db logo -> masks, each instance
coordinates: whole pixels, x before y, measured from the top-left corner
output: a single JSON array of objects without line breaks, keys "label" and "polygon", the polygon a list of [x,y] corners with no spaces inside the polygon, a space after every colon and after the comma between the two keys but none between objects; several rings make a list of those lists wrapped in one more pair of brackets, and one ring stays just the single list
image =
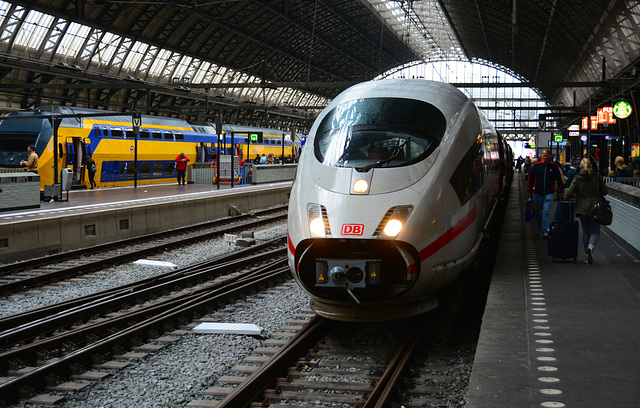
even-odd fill
[{"label": "db logo", "polygon": [[364,231],[364,225],[362,224],[344,224],[342,225],[341,234],[344,235],[363,235]]}]

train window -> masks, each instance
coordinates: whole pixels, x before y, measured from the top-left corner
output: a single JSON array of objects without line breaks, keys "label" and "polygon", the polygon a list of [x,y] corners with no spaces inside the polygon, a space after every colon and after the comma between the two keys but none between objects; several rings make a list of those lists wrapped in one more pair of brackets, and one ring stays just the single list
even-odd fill
[{"label": "train window", "polygon": [[281,145],[282,144],[280,139],[276,139],[276,143],[277,145]]},{"label": "train window", "polygon": [[140,177],[144,177],[147,178],[151,176],[151,163],[143,162],[140,166]]},{"label": "train window", "polygon": [[103,126],[102,128],[102,132],[104,137],[108,137],[109,135],[109,131],[107,127]]},{"label": "train window", "polygon": [[275,139],[270,139],[270,144],[276,144],[276,143]]},{"label": "train window", "polygon": [[156,176],[162,176],[163,164],[161,163],[153,163],[153,164],[151,171],[151,175],[149,175],[153,177]]},{"label": "train window", "polygon": [[175,132],[174,134],[176,142],[178,140],[184,140],[184,134],[181,132]]},{"label": "train window", "polygon": [[480,136],[466,153],[458,165],[449,181],[455,190],[461,205],[467,202],[481,187],[484,181],[483,154],[482,138]]},{"label": "train window", "polygon": [[120,163],[118,179],[120,179],[121,180],[126,178],[126,173],[127,163],[123,162],[124,163]]},{"label": "train window", "polygon": [[131,128],[127,128],[125,131],[126,137],[128,139],[133,139],[137,136],[136,135]]},{"label": "train window", "polygon": [[126,168],[126,178],[129,179],[134,179],[135,177],[135,170],[136,170],[133,162],[128,162]]},{"label": "train window", "polygon": [[140,132],[140,139],[149,139],[151,138],[150,131],[147,129],[141,129]]},{"label": "train window", "polygon": [[423,160],[431,154],[442,140],[446,127],[446,120],[442,112],[432,105],[419,100],[396,98],[365,98],[346,102],[338,106],[328,113],[320,124],[314,142],[314,154],[318,161],[329,166],[362,169],[366,171],[374,167],[397,167],[409,165]]},{"label": "train window", "polygon": [[170,162],[166,164],[165,169],[165,174],[164,172],[165,177],[167,177],[174,174],[175,162]]},{"label": "train window", "polygon": [[122,129],[120,128],[111,128],[111,131],[112,137],[117,138],[124,138],[124,133]]},{"label": "train window", "polygon": [[152,138],[155,140],[161,140],[162,138],[162,133],[160,131],[156,130],[155,130],[153,131],[152,132]]}]

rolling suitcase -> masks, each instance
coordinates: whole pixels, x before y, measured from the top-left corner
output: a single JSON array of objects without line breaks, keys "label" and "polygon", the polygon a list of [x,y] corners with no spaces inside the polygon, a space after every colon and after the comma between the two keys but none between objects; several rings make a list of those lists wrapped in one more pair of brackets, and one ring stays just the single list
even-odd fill
[{"label": "rolling suitcase", "polygon": [[565,262],[571,259],[576,262],[578,249],[578,222],[574,220],[575,204],[574,202],[563,201],[558,203],[558,207],[556,209],[557,219],[550,223],[548,243],[548,255],[552,256],[552,261],[556,261],[561,260]]},{"label": "rolling suitcase", "polygon": [[556,207],[553,220],[558,221],[564,221],[566,222],[574,220],[575,208],[575,201],[558,201]]}]

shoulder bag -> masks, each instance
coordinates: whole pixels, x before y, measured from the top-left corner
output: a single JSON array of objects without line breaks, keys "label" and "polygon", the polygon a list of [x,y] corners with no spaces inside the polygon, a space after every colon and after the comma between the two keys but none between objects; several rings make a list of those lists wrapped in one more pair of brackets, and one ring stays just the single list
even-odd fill
[{"label": "shoulder bag", "polygon": [[598,179],[598,194],[599,200],[594,204],[592,217],[595,221],[602,225],[609,225],[612,223],[612,219],[613,215],[609,201],[605,200],[603,196],[600,195],[600,191],[599,187],[602,179]]},{"label": "shoulder bag", "polygon": [[532,199],[528,199],[525,206],[525,218],[526,222],[529,222],[535,219],[535,208],[534,203]]}]

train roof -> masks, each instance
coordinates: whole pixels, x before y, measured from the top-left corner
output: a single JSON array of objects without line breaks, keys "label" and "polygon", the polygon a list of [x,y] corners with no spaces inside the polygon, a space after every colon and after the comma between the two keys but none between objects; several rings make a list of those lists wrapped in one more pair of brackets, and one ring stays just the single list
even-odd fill
[{"label": "train roof", "polygon": [[[221,129],[225,132],[232,132],[236,134],[240,133],[243,134],[251,132],[261,132],[265,135],[280,136],[283,134],[291,134],[291,131],[280,130],[276,129],[261,127],[257,127],[241,125],[229,124],[223,124]],[[215,134],[216,124],[212,122],[193,122],[192,125],[204,128],[205,127],[211,128],[213,133]],[[304,134],[296,132],[297,137],[304,136]]]},{"label": "train roof", "polygon": [[[35,111],[40,111],[36,114],[42,114],[79,115],[76,117],[66,117],[62,119],[61,126],[72,127],[81,127],[81,118],[88,119],[101,120],[124,123],[131,123],[133,115],[120,112],[86,108],[50,105],[37,107]],[[178,127],[192,129],[191,125],[185,120],[176,118],[146,115],[141,115],[143,125],[160,126],[165,126]],[[107,116],[102,116],[106,114],[114,114]]]}]

